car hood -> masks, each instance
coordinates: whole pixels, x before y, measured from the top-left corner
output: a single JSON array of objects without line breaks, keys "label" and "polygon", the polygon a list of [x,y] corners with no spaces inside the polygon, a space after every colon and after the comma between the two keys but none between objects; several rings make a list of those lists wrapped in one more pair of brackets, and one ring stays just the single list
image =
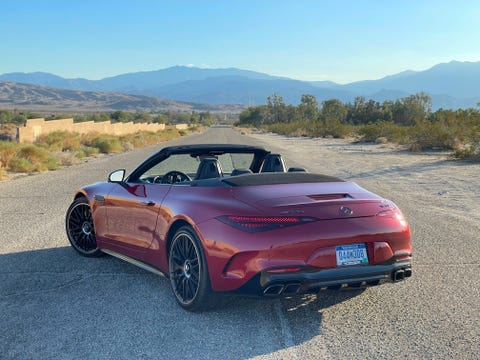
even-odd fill
[{"label": "car hood", "polygon": [[374,216],[389,206],[386,200],[364,189],[352,182],[326,182],[322,183],[308,183],[237,187],[233,191],[233,197],[258,209],[269,216],[310,216],[322,220]]}]

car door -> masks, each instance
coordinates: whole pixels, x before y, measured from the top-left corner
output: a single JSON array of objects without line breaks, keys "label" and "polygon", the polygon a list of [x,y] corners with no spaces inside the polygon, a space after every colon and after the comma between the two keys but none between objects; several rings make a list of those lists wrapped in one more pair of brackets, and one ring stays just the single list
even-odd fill
[{"label": "car door", "polygon": [[118,245],[135,250],[144,250],[149,248],[154,237],[158,236],[155,231],[160,207],[165,196],[172,186],[168,184],[136,184],[122,183],[115,187],[108,195],[105,202],[107,206],[107,232],[106,237]]}]

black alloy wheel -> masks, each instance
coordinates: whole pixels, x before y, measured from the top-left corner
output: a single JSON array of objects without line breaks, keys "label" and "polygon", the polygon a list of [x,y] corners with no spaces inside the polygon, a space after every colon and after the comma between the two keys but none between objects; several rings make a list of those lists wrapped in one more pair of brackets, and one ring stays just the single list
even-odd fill
[{"label": "black alloy wheel", "polygon": [[93,220],[89,204],[86,198],[80,197],[75,200],[70,206],[67,211],[66,220],[66,230],[69,241],[74,249],[83,256],[90,257],[98,257],[103,255],[104,253],[98,248],[95,235]]},{"label": "black alloy wheel", "polygon": [[193,230],[188,226],[183,226],[175,234],[170,247],[169,256],[169,274],[172,290],[178,303],[185,309],[191,311],[196,311],[205,310],[214,305],[214,295],[210,288],[210,283],[205,259],[197,236]]}]

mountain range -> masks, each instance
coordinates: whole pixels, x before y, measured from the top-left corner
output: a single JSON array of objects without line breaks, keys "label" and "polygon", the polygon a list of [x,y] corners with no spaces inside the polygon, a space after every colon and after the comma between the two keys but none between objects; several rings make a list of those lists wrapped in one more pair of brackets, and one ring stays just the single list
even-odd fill
[{"label": "mountain range", "polygon": [[210,69],[180,66],[176,66],[160,70],[129,73],[97,80],[90,80],[82,78],[68,79],[52,74],[40,72],[30,73],[9,73],[0,75],[0,80],[24,84],[31,84],[52,88],[74,91],[86,91],[97,96],[105,92],[140,96],[136,101],[145,102],[151,107],[160,98],[181,102],[217,105],[222,104],[233,104],[254,105],[265,104],[266,97],[275,93],[281,95],[286,103],[298,104],[302,94],[312,94],[320,101],[335,98],[345,102],[352,102],[358,95],[378,101],[393,100],[420,92],[427,92],[432,98],[433,108],[460,108],[475,107],[480,100],[480,62],[464,62],[452,61],[448,63],[438,64],[427,70],[421,71],[406,71],[376,80],[357,81],[347,84],[339,84],[329,81],[306,81],[274,76],[258,72],[233,68],[217,69]]}]

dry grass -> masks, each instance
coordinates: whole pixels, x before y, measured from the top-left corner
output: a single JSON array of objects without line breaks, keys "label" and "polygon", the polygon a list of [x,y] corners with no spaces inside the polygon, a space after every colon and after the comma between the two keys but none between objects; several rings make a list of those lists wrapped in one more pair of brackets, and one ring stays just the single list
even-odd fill
[{"label": "dry grass", "polygon": [[180,132],[176,129],[168,129],[158,132],[141,132],[120,137],[109,135],[101,135],[94,133],[84,135],[63,131],[55,132],[41,137],[33,144],[20,144],[9,141],[0,141],[0,180],[7,178],[8,172],[23,173],[39,172],[57,169],[61,166],[68,166],[76,164],[82,158],[96,155],[100,153],[118,153],[133,150],[134,148],[154,145],[172,139],[178,138],[189,133],[185,131]]}]

